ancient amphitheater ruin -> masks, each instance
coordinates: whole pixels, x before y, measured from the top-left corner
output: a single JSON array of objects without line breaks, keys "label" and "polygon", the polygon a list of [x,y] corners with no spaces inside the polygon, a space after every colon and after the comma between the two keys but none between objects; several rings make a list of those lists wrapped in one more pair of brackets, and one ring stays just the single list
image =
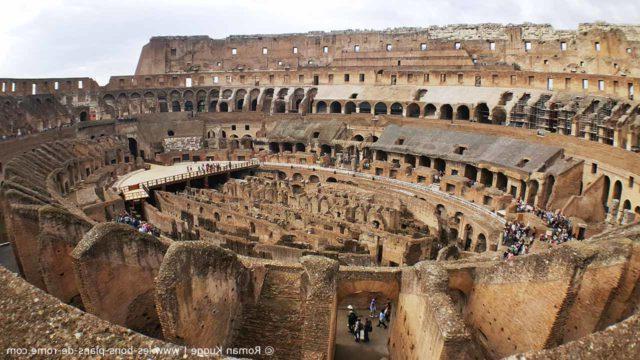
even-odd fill
[{"label": "ancient amphitheater ruin", "polygon": [[636,98],[640,83],[640,26],[595,23],[564,31],[545,25],[464,25],[372,31],[336,31],[284,35],[154,37],[143,47],[134,75],[114,76],[103,87],[90,78],[0,79],[0,245],[3,263],[18,273],[0,267],[0,358],[91,358],[118,349],[120,358],[186,358],[204,356],[242,358],[315,359],[640,359],[640,224],[640,104]]}]

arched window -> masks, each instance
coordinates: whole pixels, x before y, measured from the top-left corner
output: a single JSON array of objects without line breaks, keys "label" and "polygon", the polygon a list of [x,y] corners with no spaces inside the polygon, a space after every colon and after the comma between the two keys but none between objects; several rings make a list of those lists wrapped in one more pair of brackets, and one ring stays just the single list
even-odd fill
[{"label": "arched window", "polygon": [[316,106],[316,113],[326,113],[327,111],[327,106],[325,102],[323,101],[319,101]]},{"label": "arched window", "polygon": [[371,113],[371,105],[367,102],[363,102],[359,104],[360,113]]},{"label": "arched window", "polygon": [[419,117],[420,113],[420,108],[417,104],[413,103],[407,106],[407,116],[416,118]]},{"label": "arched window", "polygon": [[403,113],[403,106],[399,103],[396,102],[391,105],[390,110],[391,115],[402,115]]},{"label": "arched window", "polygon": [[374,111],[374,115],[385,114],[387,114],[387,106],[386,104],[382,102],[379,102],[375,104]]},{"label": "arched window", "polygon": [[453,119],[453,110],[451,105],[447,104],[444,105],[440,107],[440,119],[446,120],[450,120]]},{"label": "arched window", "polygon": [[330,112],[333,113],[341,113],[341,111],[342,107],[340,103],[336,101],[335,101],[331,103],[330,108]]}]

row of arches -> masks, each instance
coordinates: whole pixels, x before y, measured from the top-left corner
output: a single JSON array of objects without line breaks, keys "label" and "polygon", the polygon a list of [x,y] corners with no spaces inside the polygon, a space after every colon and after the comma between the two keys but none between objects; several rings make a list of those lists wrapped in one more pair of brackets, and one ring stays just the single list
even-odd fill
[{"label": "row of arches", "polygon": [[339,101],[329,102],[322,100],[315,103],[315,113],[338,113],[342,114],[363,113],[367,113],[377,115],[392,115],[410,117],[416,118],[421,117],[436,117],[446,120],[473,120],[483,123],[491,123],[495,122],[502,123],[506,120],[506,113],[500,110],[495,113],[499,116],[495,120],[490,119],[491,111],[486,103],[480,103],[473,108],[473,113],[468,105],[459,105],[454,109],[452,105],[448,104],[441,105],[439,109],[435,105],[430,103],[422,107],[416,103],[411,103],[404,107],[400,102],[394,102],[389,105],[383,102],[374,103],[373,107],[368,101],[357,103],[350,101],[343,103]]},{"label": "row of arches", "polygon": [[276,92],[276,88],[230,89],[213,88],[209,90],[201,89],[193,89],[181,90],[175,89],[167,91],[162,90],[126,93],[122,92],[117,94],[111,93],[106,94],[101,98],[108,110],[113,111],[118,116],[123,116],[141,113],[194,111],[195,112],[206,112],[259,111],[270,113],[278,113],[306,111],[308,102],[304,99],[312,99],[316,92],[316,88],[307,89],[297,88],[290,92],[290,88],[280,88]]}]

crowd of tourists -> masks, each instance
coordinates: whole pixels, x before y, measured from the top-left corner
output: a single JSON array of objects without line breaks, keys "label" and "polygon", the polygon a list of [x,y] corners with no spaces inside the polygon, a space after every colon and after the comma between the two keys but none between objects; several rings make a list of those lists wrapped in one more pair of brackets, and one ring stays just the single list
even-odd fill
[{"label": "crowd of tourists", "polygon": [[[519,199],[516,206],[516,213],[533,213],[547,225],[548,229],[542,232],[537,239],[542,242],[547,242],[553,245],[557,245],[573,239],[572,226],[571,220],[559,213],[556,213],[535,207],[526,203]],[[506,222],[503,233],[504,243],[509,245],[503,256],[506,260],[516,256],[526,254],[533,243],[536,239],[537,233],[537,229],[518,221]]]},{"label": "crowd of tourists", "polygon": [[207,163],[199,165],[197,167],[191,166],[192,165],[187,166],[187,172],[191,173],[192,172],[207,172],[205,173],[213,172],[217,172],[222,170],[222,166],[218,163]]},{"label": "crowd of tourists", "polygon": [[160,236],[160,230],[156,227],[155,227],[150,223],[141,220],[135,217],[131,216],[128,213],[124,212],[116,217],[116,222],[119,223],[128,225],[136,229],[141,233],[149,234],[158,237]]},{"label": "crowd of tourists", "polygon": [[349,312],[347,316],[348,328],[350,334],[354,337],[356,342],[362,342],[366,343],[370,341],[369,335],[373,330],[373,321],[370,319],[377,319],[378,323],[376,327],[382,327],[386,330],[390,321],[391,311],[391,302],[387,302],[383,309],[378,312],[376,300],[374,297],[369,304],[369,316],[363,320],[355,311],[352,305],[348,305]]}]

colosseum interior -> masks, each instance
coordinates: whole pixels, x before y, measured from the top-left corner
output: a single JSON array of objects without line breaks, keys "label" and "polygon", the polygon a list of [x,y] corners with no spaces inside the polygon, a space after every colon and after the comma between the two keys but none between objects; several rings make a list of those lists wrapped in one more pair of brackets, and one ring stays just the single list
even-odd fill
[{"label": "colosseum interior", "polygon": [[[134,75],[114,76],[103,87],[91,78],[0,79],[0,244],[4,268],[0,266],[0,347],[131,347],[152,349],[159,358],[198,357],[192,350],[223,349],[212,356],[291,359],[640,359],[640,141],[640,26],[593,23],[562,32],[548,25],[464,25],[372,31],[342,31],[212,38],[205,36],[152,37],[143,48]],[[355,342],[348,321],[351,306],[362,322],[355,332],[373,319],[367,342]]]}]

